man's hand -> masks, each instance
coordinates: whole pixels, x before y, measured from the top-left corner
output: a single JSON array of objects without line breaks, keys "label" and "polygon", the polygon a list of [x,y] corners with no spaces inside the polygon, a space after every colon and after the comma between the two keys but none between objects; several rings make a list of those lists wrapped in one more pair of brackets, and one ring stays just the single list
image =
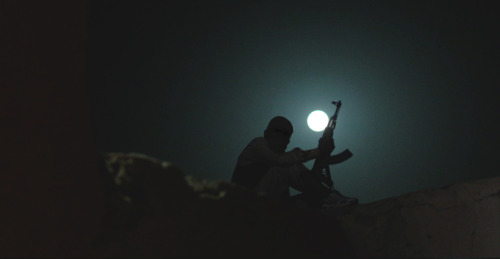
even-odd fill
[{"label": "man's hand", "polygon": [[335,148],[334,142],[333,138],[328,138],[324,139],[322,136],[319,140],[318,150],[319,148],[322,157],[323,156],[329,156],[331,153]]}]

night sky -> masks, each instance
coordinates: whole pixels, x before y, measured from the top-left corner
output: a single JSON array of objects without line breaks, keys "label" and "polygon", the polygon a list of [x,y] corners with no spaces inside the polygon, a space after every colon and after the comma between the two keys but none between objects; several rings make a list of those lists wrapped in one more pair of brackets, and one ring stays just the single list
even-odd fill
[{"label": "night sky", "polygon": [[177,164],[187,174],[210,180],[229,180],[240,152],[252,138],[262,135],[269,120],[276,115],[286,116],[293,124],[295,130],[288,148],[315,148],[322,132],[314,132],[308,128],[306,120],[309,113],[319,108],[331,116],[335,110],[332,101],[342,100],[342,105],[334,135],[336,146],[333,155],[348,148],[354,155],[349,161],[331,167],[335,187],[346,195],[357,197],[364,203],[419,190],[498,175],[498,95],[493,91],[499,86],[498,13],[492,2],[472,1],[460,3],[453,1],[178,1],[98,1],[89,1],[86,75],[97,152],[137,152]]}]

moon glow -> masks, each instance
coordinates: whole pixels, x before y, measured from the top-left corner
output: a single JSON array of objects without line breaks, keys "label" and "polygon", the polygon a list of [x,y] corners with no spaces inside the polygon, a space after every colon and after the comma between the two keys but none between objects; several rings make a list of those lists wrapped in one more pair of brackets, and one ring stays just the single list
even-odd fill
[{"label": "moon glow", "polygon": [[307,119],[307,123],[311,130],[318,132],[324,130],[328,123],[329,119],[325,112],[324,112],[320,110],[316,110],[312,112],[311,112],[308,117]]}]

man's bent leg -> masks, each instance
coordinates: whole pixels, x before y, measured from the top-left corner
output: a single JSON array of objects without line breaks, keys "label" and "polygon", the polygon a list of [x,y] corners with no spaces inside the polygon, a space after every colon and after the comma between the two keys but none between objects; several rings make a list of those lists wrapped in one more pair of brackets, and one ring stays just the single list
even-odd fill
[{"label": "man's bent leg", "polygon": [[300,189],[303,185],[302,180],[302,175],[307,168],[298,165],[292,166],[272,167],[268,172],[261,180],[255,189],[258,192],[264,192],[269,196],[278,199],[289,199],[289,187],[297,188],[299,191],[303,191]]}]

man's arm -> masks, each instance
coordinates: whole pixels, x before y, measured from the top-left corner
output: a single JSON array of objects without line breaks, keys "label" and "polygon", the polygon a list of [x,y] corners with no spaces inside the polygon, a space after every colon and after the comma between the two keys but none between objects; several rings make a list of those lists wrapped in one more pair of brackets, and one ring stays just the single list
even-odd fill
[{"label": "man's arm", "polygon": [[325,138],[320,138],[318,146],[318,148],[316,148],[304,151],[304,162],[305,162],[322,157],[329,156],[332,151],[334,150],[335,146],[333,138],[329,137],[331,138],[323,139]]},{"label": "man's arm", "polygon": [[304,158],[304,152],[298,148],[296,148],[290,151],[282,153],[277,153],[271,150],[267,145],[267,141],[263,139],[254,139],[250,144],[245,152],[246,160],[258,163],[264,163],[264,164],[280,166],[287,165],[291,165],[303,162]]},{"label": "man's arm", "polygon": [[[315,148],[307,150],[303,150],[299,148],[295,148],[290,151],[282,153],[277,153],[271,150],[264,139],[256,139],[248,146],[248,150],[245,152],[248,157],[255,162],[263,162],[267,164],[278,165],[278,166],[285,165],[289,165],[306,162],[311,160],[316,159],[322,156],[322,152],[320,148]],[[330,146],[329,151],[331,152],[332,148]],[[333,142],[329,145],[333,147]],[[320,145],[321,148],[326,145]]]},{"label": "man's arm", "polygon": [[303,151],[304,153],[304,158],[303,156],[304,161],[302,162],[306,162],[320,157],[321,156],[321,152],[320,152],[319,148],[313,148],[315,149],[311,149]]}]

